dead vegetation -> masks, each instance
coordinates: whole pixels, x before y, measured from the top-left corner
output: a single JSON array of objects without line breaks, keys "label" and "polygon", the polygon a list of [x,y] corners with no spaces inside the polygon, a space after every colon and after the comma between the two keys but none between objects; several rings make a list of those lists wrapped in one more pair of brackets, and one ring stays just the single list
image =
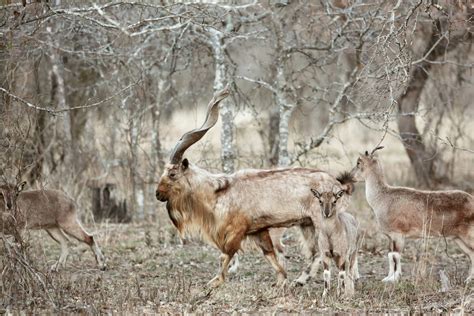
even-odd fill
[{"label": "dead vegetation", "polygon": [[[164,218],[155,224],[100,225],[97,231],[109,263],[109,270],[104,272],[97,269],[93,258],[86,246],[75,244],[66,268],[57,274],[48,272],[49,264],[56,259],[58,250],[54,242],[45,236],[45,232],[31,232],[26,239],[31,246],[26,248],[26,257],[19,257],[10,247],[17,247],[8,240],[3,240],[2,271],[2,293],[0,301],[0,312],[15,311],[33,312],[104,313],[127,312],[137,314],[147,313],[218,312],[336,312],[340,311],[353,312],[469,312],[474,311],[472,288],[462,282],[468,268],[468,258],[450,241],[435,239],[408,242],[404,257],[402,281],[394,285],[380,282],[386,268],[385,237],[366,229],[359,257],[361,278],[356,283],[356,294],[350,299],[339,300],[332,291],[324,302],[321,297],[323,287],[321,270],[318,278],[301,287],[296,287],[291,284],[281,287],[276,287],[273,272],[259,252],[247,251],[241,257],[241,264],[237,273],[230,276],[228,282],[213,291],[205,285],[218,269],[217,259],[219,251],[198,241],[192,241],[185,245],[181,245],[173,227]],[[296,230],[290,229],[286,235],[285,242],[287,254],[289,280],[294,280],[305,265],[298,247]],[[449,278],[450,287],[441,292],[440,270]]]}]

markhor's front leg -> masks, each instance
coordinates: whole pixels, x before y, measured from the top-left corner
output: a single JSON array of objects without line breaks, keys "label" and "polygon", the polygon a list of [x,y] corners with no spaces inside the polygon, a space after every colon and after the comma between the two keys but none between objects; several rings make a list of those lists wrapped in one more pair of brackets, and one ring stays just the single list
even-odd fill
[{"label": "markhor's front leg", "polygon": [[208,286],[215,288],[223,284],[225,280],[225,277],[227,273],[229,264],[232,258],[232,256],[227,254],[221,254],[220,259],[220,269],[218,274],[212,279],[208,282]]}]

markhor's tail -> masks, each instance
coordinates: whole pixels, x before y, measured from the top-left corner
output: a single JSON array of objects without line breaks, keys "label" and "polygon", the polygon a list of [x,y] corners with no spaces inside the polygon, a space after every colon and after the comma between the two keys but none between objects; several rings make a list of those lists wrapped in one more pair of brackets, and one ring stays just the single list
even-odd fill
[{"label": "markhor's tail", "polygon": [[354,183],[356,182],[354,178],[351,173],[352,172],[344,171],[346,172],[342,172],[336,179],[340,182],[342,186],[346,188],[347,193],[352,194],[352,193],[354,190]]},{"label": "markhor's tail", "polygon": [[338,175],[336,179],[342,184],[352,184],[356,182],[354,178],[351,173],[352,172],[346,171]]}]

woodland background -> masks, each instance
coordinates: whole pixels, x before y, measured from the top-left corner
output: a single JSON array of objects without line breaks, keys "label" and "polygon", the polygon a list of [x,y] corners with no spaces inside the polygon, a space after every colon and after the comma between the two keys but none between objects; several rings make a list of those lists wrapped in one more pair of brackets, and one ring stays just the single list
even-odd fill
[{"label": "woodland background", "polygon": [[[156,185],[172,147],[183,133],[201,124],[207,104],[214,92],[229,84],[233,94],[222,103],[219,124],[186,153],[191,161],[212,171],[231,172],[243,168],[270,168],[280,166],[299,166],[314,167],[334,173],[352,168],[359,153],[372,149],[380,143],[386,147],[379,155],[386,170],[389,183],[435,189],[457,188],[473,192],[474,128],[473,49],[474,7],[469,0],[368,0],[298,1],[294,0],[177,2],[173,1],[20,1],[0,0],[0,179],[11,182],[24,178],[31,188],[60,188],[76,200],[83,221],[108,236],[116,218],[106,220],[99,209],[117,207],[119,220],[132,222],[129,227],[146,240],[178,246],[163,207],[155,198]],[[368,228],[374,223],[360,185],[353,205]],[[376,237],[368,236],[366,249],[385,249]],[[155,226],[139,226],[152,221]]]}]

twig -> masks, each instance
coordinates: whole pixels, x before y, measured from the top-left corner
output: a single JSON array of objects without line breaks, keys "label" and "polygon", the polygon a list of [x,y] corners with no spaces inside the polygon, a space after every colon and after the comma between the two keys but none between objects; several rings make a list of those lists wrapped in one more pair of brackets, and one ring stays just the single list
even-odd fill
[{"label": "twig", "polygon": [[138,84],[142,79],[130,84],[123,88],[113,95],[102,100],[94,103],[81,106],[69,107],[70,108],[58,109],[58,110],[50,108],[37,106],[25,100],[24,99],[13,94],[4,88],[0,87],[0,91],[6,94],[14,99],[19,102],[29,107],[40,111],[44,111],[54,116],[64,112],[75,110],[84,109],[95,107],[99,106],[122,94],[124,92],[128,90],[132,87]]}]

